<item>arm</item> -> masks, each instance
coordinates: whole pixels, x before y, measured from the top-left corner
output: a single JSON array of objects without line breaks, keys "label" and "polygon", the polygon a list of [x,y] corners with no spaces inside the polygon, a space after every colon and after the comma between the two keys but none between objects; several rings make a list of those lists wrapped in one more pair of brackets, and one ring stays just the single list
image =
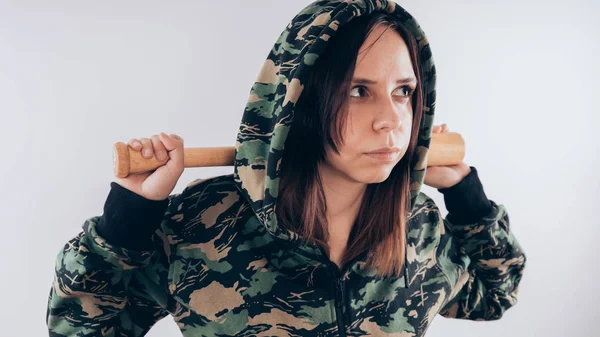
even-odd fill
[{"label": "arm", "polygon": [[[50,292],[47,310],[47,324],[50,336],[142,336],[159,320],[167,315],[168,295],[152,289],[158,289],[155,285],[161,279],[166,280],[168,259],[160,241],[154,233],[162,222],[169,219],[172,211],[176,210],[181,199],[175,194],[164,200],[156,201],[146,199],[112,182],[109,195],[104,206],[104,215],[89,218],[85,221],[82,232],[68,242],[57,256],[53,286]],[[148,274],[145,270],[153,271]]]},{"label": "arm", "polygon": [[526,258],[522,249],[510,228],[509,218],[505,208],[491,200],[487,199],[475,168],[471,166],[471,173],[455,186],[439,190],[443,195],[449,214],[444,218],[440,243],[437,254],[438,265],[446,276],[452,288],[448,301],[441,309],[440,314],[445,317],[475,320],[495,320],[501,318],[504,312],[517,303],[518,288],[525,266]]}]

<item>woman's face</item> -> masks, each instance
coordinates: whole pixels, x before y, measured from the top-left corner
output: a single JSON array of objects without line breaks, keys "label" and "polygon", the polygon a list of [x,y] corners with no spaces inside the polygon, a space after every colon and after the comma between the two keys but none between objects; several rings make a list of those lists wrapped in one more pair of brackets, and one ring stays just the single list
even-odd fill
[{"label": "woman's face", "polygon": [[344,142],[338,147],[339,155],[327,146],[326,152],[327,158],[320,168],[321,174],[329,175],[359,183],[378,183],[387,179],[393,168],[401,159],[406,152],[411,136],[412,114],[412,94],[416,86],[416,80],[407,46],[401,36],[394,29],[381,25],[373,30],[360,48],[347,102],[348,118],[343,132]]}]

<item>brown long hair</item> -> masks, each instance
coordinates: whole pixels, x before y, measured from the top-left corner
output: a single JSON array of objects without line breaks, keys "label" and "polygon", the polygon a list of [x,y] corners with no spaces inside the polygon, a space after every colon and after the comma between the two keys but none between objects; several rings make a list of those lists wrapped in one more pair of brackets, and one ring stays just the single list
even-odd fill
[{"label": "brown long hair", "polygon": [[385,12],[376,12],[369,15],[356,18],[340,28],[322,55],[317,60],[311,69],[307,83],[296,105],[296,110],[283,153],[278,201],[275,210],[280,225],[297,232],[304,241],[320,245],[329,252],[325,197],[318,170],[319,163],[325,161],[326,143],[338,154],[337,146],[343,143],[342,131],[347,117],[346,101],[348,97],[350,82],[355,68],[358,51],[366,38],[377,25],[385,24],[399,33],[407,45],[418,84],[412,98],[413,110],[412,134],[406,153],[385,181],[368,185],[349,238],[346,252],[342,259],[342,265],[364,253],[368,255],[367,268],[377,267],[377,275],[399,277],[405,260],[406,232],[406,223],[410,205],[410,170],[417,141],[423,106],[423,94],[417,44],[414,37],[397,18]]}]

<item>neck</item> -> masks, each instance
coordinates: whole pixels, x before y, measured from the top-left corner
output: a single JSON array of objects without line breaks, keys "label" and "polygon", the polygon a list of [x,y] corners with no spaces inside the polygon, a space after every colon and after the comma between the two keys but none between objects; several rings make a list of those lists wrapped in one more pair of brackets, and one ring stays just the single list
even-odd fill
[{"label": "neck", "polygon": [[321,181],[326,199],[328,229],[329,235],[329,244],[340,249],[345,248],[351,231],[361,204],[367,184],[363,183],[350,181],[347,177],[341,176],[324,167],[320,172]]}]

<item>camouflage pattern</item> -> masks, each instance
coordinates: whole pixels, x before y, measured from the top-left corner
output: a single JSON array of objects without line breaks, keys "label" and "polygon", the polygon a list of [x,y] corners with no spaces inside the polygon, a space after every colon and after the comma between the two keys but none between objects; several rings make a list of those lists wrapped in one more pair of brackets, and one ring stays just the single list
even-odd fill
[{"label": "camouflage pattern", "polygon": [[[234,174],[192,181],[180,194],[169,195],[169,205],[159,229],[155,233],[153,251],[135,251],[113,246],[95,231],[100,215],[85,220],[82,232],[66,244],[57,257],[55,277],[48,303],[47,322],[51,336],[143,336],[155,322],[167,315],[172,315],[185,336],[385,336],[408,337],[423,336],[436,315],[473,320],[495,320],[516,303],[517,290],[525,264],[525,255],[510,229],[506,209],[493,201],[490,212],[475,223],[455,224],[443,217],[432,199],[420,191],[425,171],[435,103],[435,70],[427,40],[416,21],[398,5],[390,1],[317,1],[304,8],[290,23],[274,45],[251,91],[237,138]],[[424,69],[425,113],[419,131],[419,148],[411,183],[411,212],[408,222],[406,277],[384,278],[365,268],[365,254],[358,257],[341,270],[330,260],[320,246],[300,243],[298,234],[278,227],[274,211],[278,188],[279,166],[284,144],[293,116],[293,107],[301,93],[307,72],[338,28],[354,18],[375,11],[387,11],[401,18],[417,37]]]}]

